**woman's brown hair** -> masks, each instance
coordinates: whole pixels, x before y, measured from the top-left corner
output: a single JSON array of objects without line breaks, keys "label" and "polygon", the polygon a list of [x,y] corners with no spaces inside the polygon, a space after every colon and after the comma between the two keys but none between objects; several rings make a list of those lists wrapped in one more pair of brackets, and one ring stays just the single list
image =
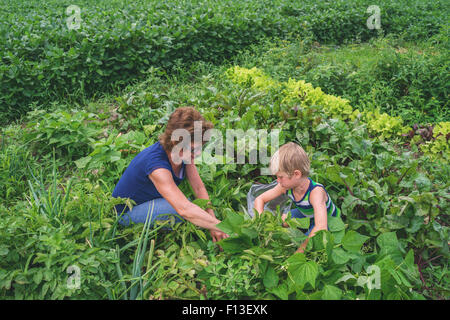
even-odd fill
[{"label": "woman's brown hair", "polygon": [[203,136],[206,130],[213,128],[213,123],[206,121],[199,111],[195,110],[194,107],[187,106],[178,108],[170,115],[167,125],[163,134],[159,136],[159,140],[161,144],[166,152],[171,152],[173,148],[178,142],[172,140],[172,135],[175,130],[180,129],[185,129],[190,133],[191,141],[193,141],[194,133],[194,121],[201,121],[201,136],[203,142]]}]

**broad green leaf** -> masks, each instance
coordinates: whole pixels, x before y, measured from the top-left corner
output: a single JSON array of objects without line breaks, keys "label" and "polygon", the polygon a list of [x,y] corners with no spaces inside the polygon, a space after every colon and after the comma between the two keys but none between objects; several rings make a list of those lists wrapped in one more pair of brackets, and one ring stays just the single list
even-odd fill
[{"label": "broad green leaf", "polygon": [[315,281],[318,275],[318,267],[317,263],[313,261],[308,261],[310,262],[297,263],[288,267],[288,271],[291,275],[292,279],[298,286],[302,286],[307,283],[311,284],[314,289],[315,287]]},{"label": "broad green leaf", "polygon": [[355,231],[351,230],[345,234],[345,235],[342,240],[342,246],[347,250],[351,252],[356,252],[356,253],[360,251],[361,247],[364,243],[366,241],[370,238],[369,237],[362,235]]},{"label": "broad green leaf", "polygon": [[365,299],[368,300],[381,300],[382,298],[381,294],[381,290],[377,289],[371,289],[373,290],[366,289],[367,294],[366,295]]},{"label": "broad green leaf", "polygon": [[342,282],[346,282],[351,279],[352,280],[356,280],[356,277],[350,273],[347,273],[345,274],[334,283],[336,284]]},{"label": "broad green leaf", "polygon": [[[409,286],[413,286],[409,283],[412,282],[419,282],[419,274],[417,266],[414,262],[414,252],[411,248],[406,256],[404,260],[400,265],[400,270],[397,270],[403,274],[399,275],[402,281],[405,285],[409,284]],[[403,277],[403,276],[403,275],[407,277]]]},{"label": "broad green leaf", "polygon": [[109,155],[109,161],[111,162],[115,162],[120,160],[121,158],[121,152],[117,151],[111,151]]},{"label": "broad green leaf", "polygon": [[403,270],[397,270],[397,274],[400,279],[402,284],[409,288],[410,288],[414,287],[412,285],[405,276],[402,271]]},{"label": "broad green leaf", "polygon": [[269,292],[274,294],[283,300],[288,300],[289,292],[289,290],[286,283],[284,281],[283,283],[279,285],[279,286],[269,290]]},{"label": "broad green leaf", "polygon": [[304,253],[295,253],[286,260],[286,261],[289,265],[293,265],[302,264],[307,261]]},{"label": "broad green leaf", "polygon": [[229,234],[235,233],[237,234],[241,234],[241,226],[244,222],[244,218],[240,215],[231,211],[228,211],[225,219],[217,225],[218,228],[225,232]]},{"label": "broad green leaf", "polygon": [[363,267],[366,263],[366,256],[359,253],[352,253],[350,257],[351,261],[346,263],[350,266],[350,267],[353,272],[356,273],[360,273]]},{"label": "broad green leaf", "polygon": [[[339,175],[340,167],[339,167],[336,165],[332,166],[328,166],[326,169],[326,176],[330,181],[338,183],[342,183],[342,179]],[[325,123],[324,125],[326,125]]]},{"label": "broad green leaf", "polygon": [[381,249],[380,251],[380,255],[390,255],[395,262],[399,264],[403,261],[403,255],[400,249],[399,243],[395,232],[388,232],[382,234],[378,236],[376,241],[378,245],[379,245]]},{"label": "broad green leaf", "polygon": [[337,286],[330,285],[326,284],[328,285],[325,285],[322,291],[323,292],[322,299],[325,300],[338,300],[341,298],[342,294],[342,290],[336,287]]},{"label": "broad green leaf", "polygon": [[295,228],[289,228],[286,233],[289,238],[294,243],[298,246],[305,241],[308,237],[301,231]]},{"label": "broad green leaf", "polygon": [[86,167],[89,162],[90,162],[91,158],[90,156],[86,156],[88,157],[84,157],[75,161],[75,166],[76,164],[77,168],[82,169]]},{"label": "broad green leaf", "polygon": [[420,228],[424,225],[423,221],[423,217],[415,216],[411,219],[409,219],[409,224],[408,228],[405,228],[406,232],[413,234],[420,230]]},{"label": "broad green leaf", "polygon": [[316,232],[314,236],[312,238],[313,246],[314,250],[320,250],[331,247],[329,246],[333,244],[333,240],[331,236],[331,233],[326,230],[321,230],[317,232]]},{"label": "broad green leaf", "polygon": [[422,191],[429,191],[431,188],[432,184],[431,182],[425,174],[421,173],[419,173],[416,177],[414,181],[418,188]]},{"label": "broad green leaf", "polygon": [[278,275],[272,266],[269,265],[266,271],[263,281],[264,286],[267,288],[273,288],[277,286],[279,279]]},{"label": "broad green leaf", "polygon": [[240,233],[246,236],[251,239],[253,239],[257,238],[258,234],[257,230],[255,228],[251,227],[242,227],[240,231]]},{"label": "broad green leaf", "polygon": [[237,238],[229,237],[218,242],[218,244],[222,247],[224,251],[232,253],[237,253],[241,252],[245,249],[249,248],[250,246],[248,242],[249,241],[245,241],[245,238],[241,237]]},{"label": "broad green leaf", "polygon": [[351,168],[334,165],[335,166],[330,166],[326,168],[326,174],[327,178],[333,182],[339,183],[347,186],[351,189],[356,183],[357,182],[354,176],[354,174]]},{"label": "broad green leaf", "polygon": [[397,237],[395,232],[388,232],[386,233],[380,234],[377,238],[376,242],[380,247],[381,251],[380,254],[398,253],[399,249],[399,245]]},{"label": "broad green leaf", "polygon": [[329,217],[328,220],[328,227],[331,232],[337,232],[345,229],[345,225],[341,218],[339,217]]},{"label": "broad green leaf", "polygon": [[416,269],[416,264],[414,262],[414,253],[413,249],[410,249],[405,257],[404,261],[405,263],[404,265],[408,268]]},{"label": "broad green leaf", "polygon": [[350,259],[350,257],[346,251],[341,248],[337,248],[332,251],[331,256],[332,260],[337,264],[343,264],[347,263]]},{"label": "broad green leaf", "polygon": [[286,222],[291,228],[295,228],[308,229],[310,225],[310,218],[294,218],[290,219],[287,219]]},{"label": "broad green leaf", "polygon": [[340,230],[342,231],[334,232],[333,231],[334,242],[335,244],[339,244],[341,243],[343,238],[345,234],[345,230]]},{"label": "broad green leaf", "polygon": [[303,291],[304,290],[300,290],[296,292],[296,300],[311,300],[310,296]]},{"label": "broad green leaf", "polygon": [[43,273],[40,269],[38,272],[37,271],[33,277],[33,281],[37,284],[38,284],[42,281],[43,275]]},{"label": "broad green leaf", "polygon": [[307,296],[308,298],[308,300],[322,300],[323,298],[323,291],[319,290],[317,291],[312,293]]},{"label": "broad green leaf", "polygon": [[364,201],[350,194],[346,195],[342,204],[342,210],[345,210],[345,212],[349,212],[353,211],[354,207],[357,205],[363,206],[367,206],[367,202]]}]

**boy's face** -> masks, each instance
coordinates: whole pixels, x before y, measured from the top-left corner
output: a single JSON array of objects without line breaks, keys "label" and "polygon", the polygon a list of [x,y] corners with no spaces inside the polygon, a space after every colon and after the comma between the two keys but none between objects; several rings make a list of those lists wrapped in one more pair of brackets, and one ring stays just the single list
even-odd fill
[{"label": "boy's face", "polygon": [[286,189],[291,189],[297,187],[301,177],[301,173],[299,170],[295,170],[292,176],[290,178],[287,173],[279,171],[276,175],[277,179],[277,183],[282,187]]}]

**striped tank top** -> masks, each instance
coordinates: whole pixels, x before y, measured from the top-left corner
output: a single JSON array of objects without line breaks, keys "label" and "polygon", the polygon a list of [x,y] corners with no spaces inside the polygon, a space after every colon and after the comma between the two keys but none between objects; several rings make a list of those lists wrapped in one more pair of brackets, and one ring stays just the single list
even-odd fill
[{"label": "striped tank top", "polygon": [[314,210],[309,200],[310,194],[313,189],[317,187],[322,187],[325,191],[328,199],[326,204],[327,212],[327,216],[340,217],[340,209],[332,202],[331,198],[323,185],[315,182],[308,177],[310,183],[308,188],[305,194],[301,200],[297,201],[295,199],[292,189],[286,190],[286,195],[292,200],[296,207],[305,217],[314,218]]}]

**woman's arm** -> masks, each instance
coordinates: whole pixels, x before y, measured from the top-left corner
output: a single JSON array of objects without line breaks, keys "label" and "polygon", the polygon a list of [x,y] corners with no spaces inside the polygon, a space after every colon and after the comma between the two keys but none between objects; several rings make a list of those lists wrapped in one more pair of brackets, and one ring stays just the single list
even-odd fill
[{"label": "woman's arm", "polygon": [[285,189],[278,184],[275,187],[263,193],[256,198],[254,202],[254,207],[260,215],[263,212],[265,203],[266,203],[272,200],[285,193],[287,189]]},{"label": "woman's arm", "polygon": [[[194,163],[186,164],[186,175],[195,195],[199,199],[208,199],[209,201],[209,196],[202,180]],[[228,235],[222,232],[218,232],[211,230],[211,235],[214,242],[218,241],[227,237]],[[215,218],[215,212],[210,208],[205,211]]]},{"label": "woman's arm", "polygon": [[158,191],[172,206],[180,216],[196,225],[213,231],[223,232],[215,226],[221,221],[213,217],[199,207],[188,200],[175,183],[169,170],[161,168],[159,168],[150,173],[148,177],[153,183]]},{"label": "woman's arm", "polygon": [[196,197],[196,198],[201,199],[208,199],[209,201],[209,196],[202,180],[195,165],[196,164],[190,163],[192,164],[186,164],[186,175]]}]

